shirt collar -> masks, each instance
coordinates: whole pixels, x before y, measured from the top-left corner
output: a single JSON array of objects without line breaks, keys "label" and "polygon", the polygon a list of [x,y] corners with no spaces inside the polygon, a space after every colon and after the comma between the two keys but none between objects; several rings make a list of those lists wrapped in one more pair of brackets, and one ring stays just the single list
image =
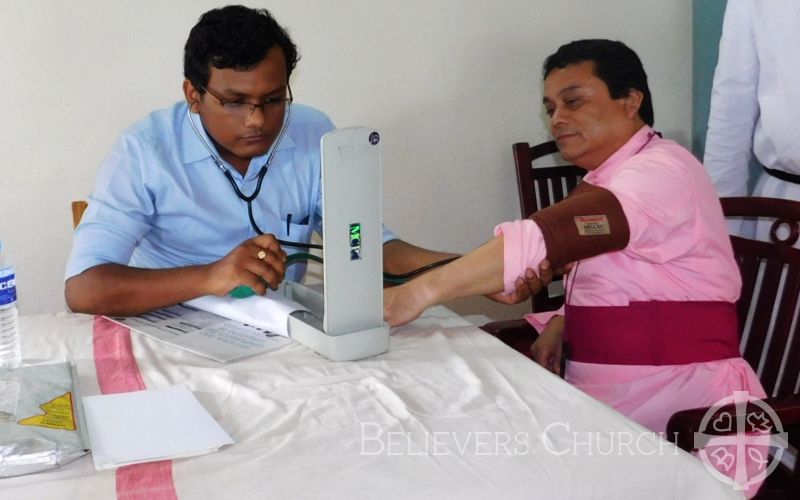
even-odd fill
[{"label": "shirt collar", "polygon": [[657,135],[650,126],[644,125],[622,146],[609,157],[597,168],[588,172],[585,178],[589,180],[601,178],[611,174],[616,166],[638,153]]},{"label": "shirt collar", "polygon": [[[199,115],[188,111],[188,105],[184,104],[186,110],[183,114],[181,130],[181,160],[186,165],[199,161],[212,158],[208,148],[213,148],[214,152],[219,155],[213,142],[207,133],[200,119]],[[280,141],[277,146],[276,152],[288,149],[294,148],[295,144],[290,133],[292,126],[290,116],[290,121]],[[256,163],[260,164],[266,161],[267,153],[256,158]],[[196,133],[191,124],[194,123],[196,130]]]}]

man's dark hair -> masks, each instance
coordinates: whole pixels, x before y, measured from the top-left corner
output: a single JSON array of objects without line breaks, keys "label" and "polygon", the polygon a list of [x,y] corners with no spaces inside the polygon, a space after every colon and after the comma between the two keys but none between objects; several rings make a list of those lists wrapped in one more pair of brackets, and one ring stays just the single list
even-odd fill
[{"label": "man's dark hair", "polygon": [[652,126],[654,122],[654,115],[650,90],[647,81],[647,77],[640,59],[634,51],[621,42],[602,39],[585,39],[571,42],[562,46],[545,60],[543,67],[545,79],[552,70],[587,61],[594,62],[594,74],[605,83],[609,90],[611,98],[618,99],[627,96],[630,90],[634,89],[643,92],[643,99],[639,111],[639,115],[646,124]]},{"label": "man's dark hair", "polygon": [[287,68],[287,79],[299,59],[296,47],[287,33],[266,9],[253,9],[238,5],[233,5],[211,10],[203,14],[196,25],[191,30],[184,49],[184,75],[192,84],[195,89],[202,93],[209,82],[211,66],[220,69],[231,68],[238,71],[247,71],[253,68],[265,58],[271,48],[280,47],[285,55]]}]

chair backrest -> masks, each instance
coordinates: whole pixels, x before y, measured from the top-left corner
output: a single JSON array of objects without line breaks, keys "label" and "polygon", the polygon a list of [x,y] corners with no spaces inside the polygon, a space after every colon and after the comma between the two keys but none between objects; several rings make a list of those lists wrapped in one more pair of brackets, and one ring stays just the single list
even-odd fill
[{"label": "chair backrest", "polygon": [[84,212],[88,206],[88,202],[81,200],[77,201],[73,201],[71,204],[72,213],[73,221],[73,228],[76,228],[80,222]]},{"label": "chair backrest", "polygon": [[800,371],[800,321],[798,311],[800,291],[800,249],[791,247],[797,242],[800,235],[800,202],[767,198],[744,197],[740,198],[720,198],[725,217],[760,217],[774,219],[771,228],[771,242],[758,241],[731,235],[734,254],[742,275],[742,293],[737,305],[740,327],[741,343],[740,348],[743,356],[757,372],[768,395],[781,396],[797,393]]},{"label": "chair backrest", "polygon": [[[535,212],[560,201],[580,182],[586,170],[573,166],[562,166],[534,167],[533,162],[539,158],[558,152],[558,148],[554,140],[530,147],[529,143],[516,143],[512,145],[517,176],[521,214],[523,218],[527,218]],[[553,290],[561,287],[560,278],[556,278],[549,289],[544,289],[532,299],[534,312],[554,310],[559,308],[563,303],[564,299],[563,294],[554,294]]]},{"label": "chair backrest", "polygon": [[526,218],[535,212],[560,201],[578,184],[586,172],[585,170],[571,165],[561,166],[534,167],[533,162],[541,157],[556,153],[558,149],[555,141],[549,141],[532,147],[527,143],[516,143],[512,146],[517,176],[520,201],[521,215]]}]

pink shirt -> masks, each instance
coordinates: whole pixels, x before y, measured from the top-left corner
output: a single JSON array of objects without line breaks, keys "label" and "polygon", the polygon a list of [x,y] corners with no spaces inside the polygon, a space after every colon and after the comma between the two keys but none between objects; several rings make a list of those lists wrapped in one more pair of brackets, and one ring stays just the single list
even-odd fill
[{"label": "pink shirt", "polygon": [[[621,204],[630,228],[630,241],[625,249],[582,260],[568,281],[570,304],[578,306],[625,306],[631,301],[737,301],[741,285],[741,279],[733,254],[718,197],[704,168],[687,150],[672,141],[660,138],[646,125],[600,166],[586,175],[584,181],[611,191]],[[516,280],[529,268],[536,270],[547,254],[541,232],[532,219],[503,223],[496,227],[495,234],[504,234],[504,280],[506,293],[512,291]]]},{"label": "pink shirt", "polygon": [[[585,176],[584,181],[610,190],[621,204],[630,228],[630,240],[625,249],[582,260],[567,278],[568,303],[578,306],[627,306],[632,301],[737,301],[740,292],[741,279],[733,254],[717,195],[703,166],[686,150],[672,141],[661,139],[648,127],[643,127],[622,147],[596,169]],[[664,431],[669,416],[681,409],[709,406],[737,391],[748,391],[753,397],[764,397],[765,393],[755,373],[742,357],[678,365],[618,365],[568,361],[566,372],[567,381],[654,431]],[[540,228],[531,219],[500,224],[494,232],[504,234],[504,280],[506,293],[512,291],[516,280],[528,268],[535,270],[547,254]],[[528,315],[526,319],[540,330],[555,312]]]}]

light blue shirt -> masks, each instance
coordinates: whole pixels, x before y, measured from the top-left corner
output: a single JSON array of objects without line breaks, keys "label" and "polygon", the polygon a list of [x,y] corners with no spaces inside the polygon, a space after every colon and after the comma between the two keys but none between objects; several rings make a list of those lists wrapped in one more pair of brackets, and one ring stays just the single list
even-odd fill
[{"label": "light blue shirt", "polygon": [[[74,235],[73,248],[66,269],[67,279],[99,264],[115,263],[144,268],[170,268],[209,263],[220,259],[244,241],[257,235],[249,222],[247,203],[239,198],[188,121],[190,117],[208,145],[214,147],[197,115],[187,113],[187,103],[181,102],[170,108],[154,112],[125,131],[100,167],[88,207]],[[276,150],[259,195],[253,203],[254,217],[261,230],[287,241],[308,242],[314,230],[321,234],[320,138],[335,127],[327,116],[311,107],[292,104],[289,124]],[[243,194],[250,195],[256,187],[259,170],[266,162],[267,154],[252,159],[244,177],[225,163]],[[286,278],[298,282],[304,275],[306,265],[294,264],[287,267]],[[396,238],[389,230],[384,229],[383,242]],[[303,250],[283,247],[287,254]]]}]

